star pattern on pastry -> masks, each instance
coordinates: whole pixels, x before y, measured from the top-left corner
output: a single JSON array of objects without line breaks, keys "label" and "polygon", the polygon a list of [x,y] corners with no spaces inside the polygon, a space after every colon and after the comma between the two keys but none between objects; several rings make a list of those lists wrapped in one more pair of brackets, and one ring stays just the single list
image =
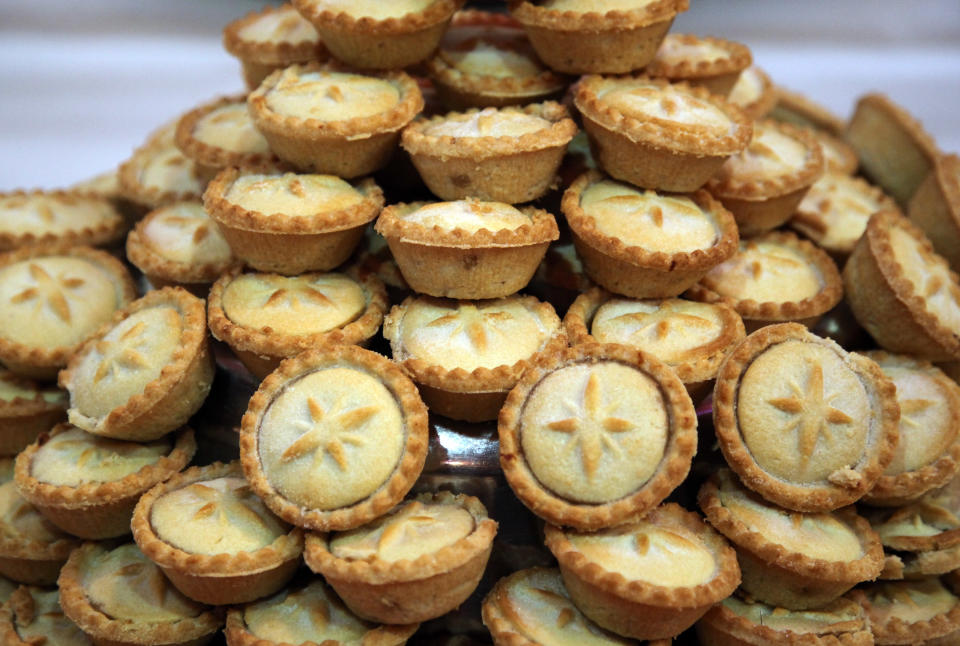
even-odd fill
[{"label": "star pattern on pastry", "polygon": [[334,403],[327,412],[314,398],[308,397],[307,402],[309,421],[300,420],[293,422],[294,427],[303,431],[302,435],[289,446],[281,455],[281,462],[289,462],[312,453],[315,467],[328,453],[342,471],[347,471],[348,462],[344,445],[363,446],[368,442],[358,431],[380,410],[375,406],[363,406],[345,409],[341,399]]},{"label": "star pattern on pastry", "polygon": [[829,404],[841,393],[825,394],[824,389],[823,367],[818,361],[811,364],[805,391],[793,379],[787,382],[794,396],[770,399],[767,403],[784,412],[791,414],[794,418],[779,432],[786,433],[798,432],[798,447],[804,466],[810,459],[822,434],[832,441],[832,436],[829,428],[830,424],[849,424],[854,421],[850,416]]},{"label": "star pattern on pastry", "polygon": [[708,319],[698,316],[669,309],[659,309],[653,312],[634,312],[623,314],[613,318],[612,321],[619,321],[639,325],[632,333],[633,337],[647,335],[651,332],[656,341],[661,341],[676,329],[689,328],[710,329],[714,324]]},{"label": "star pattern on pastry", "polygon": [[555,620],[557,628],[564,628],[571,623],[579,619],[579,616],[572,606],[572,602],[562,595],[550,590],[543,588],[531,588],[531,591],[538,596],[550,606],[558,612]]},{"label": "star pattern on pastry", "polygon": [[960,528],[960,518],[952,511],[944,506],[933,501],[922,499],[897,510],[884,521],[884,525],[905,523],[919,529],[925,526],[934,526],[946,529]]},{"label": "star pattern on pastry", "polygon": [[54,312],[61,321],[68,324],[72,322],[71,311],[68,298],[70,290],[75,290],[83,286],[86,282],[81,278],[77,277],[53,276],[39,264],[31,262],[28,266],[28,271],[34,282],[33,286],[28,287],[11,297],[11,304],[18,305],[35,301],[35,313],[45,304]]},{"label": "star pattern on pastry", "polygon": [[[787,257],[772,253],[763,253],[753,241],[747,243],[744,249],[744,253],[741,257],[753,279],[758,280],[761,278],[768,267],[776,271],[777,268],[789,270],[804,266],[804,263],[797,259]],[[751,260],[746,256],[746,252],[751,252],[760,255],[760,258]]]},{"label": "star pattern on pastry", "polygon": [[563,449],[569,452],[579,447],[583,469],[589,479],[593,477],[603,456],[608,450],[621,458],[623,452],[612,436],[636,429],[635,425],[625,419],[611,415],[620,405],[616,402],[604,406],[598,377],[591,372],[584,389],[583,406],[565,399],[563,405],[571,413],[571,417],[548,423],[546,427],[550,430],[570,436]]},{"label": "star pattern on pastry", "polygon": [[409,505],[386,524],[381,533],[377,546],[377,552],[381,553],[392,546],[405,541],[410,537],[416,538],[418,526],[433,525],[437,520],[432,516],[423,512],[424,505],[416,500]]},{"label": "star pattern on pastry", "polygon": [[899,401],[901,412],[901,423],[915,428],[919,428],[920,424],[914,419],[911,416],[923,411],[934,405],[934,401],[922,399],[908,399]]},{"label": "star pattern on pastry", "polygon": [[279,279],[276,281],[272,281],[274,285],[282,281],[283,287],[271,288],[271,292],[262,305],[262,307],[289,307],[295,309],[301,309],[308,304],[334,307],[334,302],[319,289],[312,285]]},{"label": "star pattern on pastry", "polygon": [[[227,492],[223,492],[215,488],[199,483],[195,483],[187,487],[189,491],[204,503],[193,512],[192,520],[199,521],[215,518],[217,525],[223,529],[228,529],[232,523],[232,519],[243,517],[261,526],[265,524],[262,518],[248,503],[255,496],[249,486],[244,485]],[[223,536],[219,536],[213,544],[215,546],[223,540]]]},{"label": "star pattern on pastry", "polygon": [[470,303],[460,303],[457,310],[439,317],[429,322],[426,327],[452,326],[450,336],[465,334],[474,348],[481,352],[486,350],[490,341],[490,332],[500,333],[496,324],[510,321],[514,318],[510,313],[490,308],[483,308]]},{"label": "star pattern on pastry", "polygon": [[184,233],[183,237],[190,237],[194,244],[199,244],[210,235],[210,223],[201,218],[196,218],[177,215],[171,215],[163,218],[163,223],[171,225]]},{"label": "star pattern on pastry", "polygon": [[132,579],[129,585],[139,591],[144,599],[151,605],[157,607],[163,607],[166,603],[169,590],[169,584],[159,568],[151,563],[137,562],[132,562],[116,570],[112,576]]},{"label": "star pattern on pastry", "polygon": [[209,119],[208,123],[220,125],[228,125],[233,127],[240,128],[247,126],[250,122],[250,118],[245,109],[225,109],[220,111]]},{"label": "star pattern on pastry", "polygon": [[141,321],[132,326],[127,330],[114,342],[103,340],[96,343],[95,350],[103,356],[94,375],[93,382],[97,383],[108,377],[116,377],[123,370],[137,370],[149,367],[150,363],[140,350],[148,341],[145,335],[147,324]]}]

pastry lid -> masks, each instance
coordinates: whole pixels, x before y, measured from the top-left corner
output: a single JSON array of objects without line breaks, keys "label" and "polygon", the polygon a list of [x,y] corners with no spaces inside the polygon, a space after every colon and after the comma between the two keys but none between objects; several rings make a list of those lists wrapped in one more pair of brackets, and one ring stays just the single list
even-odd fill
[{"label": "pastry lid", "polygon": [[85,191],[48,191],[38,190],[28,191],[18,190],[10,192],[0,192],[0,251],[13,250],[24,246],[55,243],[75,245],[103,245],[115,241],[123,235],[127,226],[125,219],[107,199]]},{"label": "pastry lid", "polygon": [[300,15],[292,5],[286,4],[276,7],[268,6],[259,11],[254,11],[228,24],[223,30],[223,45],[229,53],[243,60],[268,65],[280,65],[326,59],[327,52],[312,24]]}]

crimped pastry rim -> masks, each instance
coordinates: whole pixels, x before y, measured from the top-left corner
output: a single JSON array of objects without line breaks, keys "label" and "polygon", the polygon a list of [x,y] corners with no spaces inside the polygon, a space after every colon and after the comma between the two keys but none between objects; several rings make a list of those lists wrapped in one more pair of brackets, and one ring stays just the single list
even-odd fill
[{"label": "crimped pastry rim", "polygon": [[740,107],[747,116],[754,119],[760,119],[766,117],[774,107],[777,101],[777,96],[775,88],[771,79],[767,72],[755,64],[742,71],[745,73],[751,70],[756,74],[760,84],[760,94],[751,102],[744,105],[739,104],[728,98],[729,101]]},{"label": "crimped pastry rim", "polygon": [[[863,606],[871,625],[871,629],[876,639],[895,640],[904,643],[915,643],[946,635],[960,627],[960,600],[948,613],[937,615],[930,620],[908,623],[897,617],[893,618],[885,624],[881,624],[870,616],[872,606],[864,590],[860,588],[856,588],[847,593],[847,597]],[[952,593],[949,586],[944,586],[948,591]]]},{"label": "crimped pastry rim", "polygon": [[527,0],[508,0],[510,14],[524,25],[559,31],[636,29],[673,18],[676,14],[687,10],[689,6],[688,0],[657,0],[635,10],[611,10],[603,13],[592,11],[587,12],[561,11],[541,7]]},{"label": "crimped pastry rim", "polygon": [[449,19],[465,0],[435,0],[423,10],[402,15],[402,16],[379,19],[369,16],[356,17],[345,11],[333,9],[322,9],[315,0],[292,0],[293,5],[301,15],[314,25],[319,30],[324,29],[340,32],[357,32],[387,36],[397,36],[423,30]]},{"label": "crimped pastry rim", "polygon": [[[0,269],[13,264],[37,258],[63,256],[80,258],[101,269],[104,273],[113,278],[119,309],[127,307],[137,295],[132,277],[120,261],[107,252],[84,246],[72,246],[66,243],[54,243],[45,245],[24,247],[15,251],[0,254]],[[0,358],[11,363],[38,366],[56,366],[66,364],[73,355],[81,348],[86,341],[70,346],[59,346],[49,349],[29,346],[11,341],[0,335]]]},{"label": "crimped pastry rim", "polygon": [[518,137],[509,135],[469,137],[439,136],[426,134],[422,131],[427,127],[448,121],[463,121],[489,108],[473,108],[460,112],[451,112],[411,122],[401,133],[401,145],[410,155],[439,158],[444,161],[451,158],[481,160],[555,148],[565,148],[578,130],[565,107],[552,101],[519,106],[508,106],[494,109],[498,112],[536,116],[551,121],[550,126]]},{"label": "crimped pastry rim", "polygon": [[[118,169],[118,180],[121,194],[126,198],[136,203],[153,208],[175,202],[200,199],[203,192],[202,185],[197,192],[165,190],[155,186],[148,186],[141,183],[139,177],[144,165],[157,151],[164,150],[171,146],[176,147],[172,141],[168,144],[164,139],[166,128],[161,128],[150,135],[147,141],[134,151],[130,158],[121,163]],[[193,168],[193,174],[196,178],[196,163],[176,148]]]},{"label": "crimped pastry rim", "polygon": [[774,84],[776,99],[774,106],[774,110],[781,107],[788,112],[799,114],[803,119],[812,123],[817,129],[825,130],[835,136],[842,137],[848,123],[825,107],[813,101],[802,94],[788,89],[781,85]]},{"label": "crimped pastry rim", "polygon": [[941,154],[936,142],[932,136],[927,132],[919,120],[902,107],[890,99],[887,95],[880,93],[870,93],[860,97],[857,102],[851,122],[852,122],[863,105],[881,112],[893,121],[908,134],[929,163],[933,165],[935,161]]},{"label": "crimped pastry rim", "polygon": [[99,417],[89,417],[74,407],[71,394],[71,404],[68,410],[68,419],[88,422],[92,428],[89,432],[111,437],[113,428],[129,424],[160,401],[181,379],[191,364],[204,348],[207,336],[205,302],[179,287],[165,287],[150,292],[114,313],[111,319],[107,322],[77,350],[58,377],[60,387],[70,391],[75,377],[74,371],[100,340],[117,325],[133,314],[145,309],[166,305],[173,307],[179,314],[183,323],[180,340],[169,360],[156,378],[146,384],[142,392],[133,395],[124,403],[110,410],[106,415]]},{"label": "crimped pastry rim", "polygon": [[844,284],[836,265],[827,253],[811,242],[800,238],[794,233],[783,230],[775,230],[748,239],[751,241],[770,242],[788,247],[806,257],[816,268],[823,279],[824,285],[816,295],[798,301],[774,302],[770,301],[758,302],[752,299],[738,299],[722,295],[706,286],[702,280],[684,293],[685,297],[704,302],[721,302],[730,306],[745,320],[788,321],[806,318],[825,313],[843,299]]},{"label": "crimped pastry rim", "polygon": [[31,399],[26,398],[19,395],[10,400],[0,399],[0,420],[5,420],[13,418],[26,418],[51,413],[59,409],[66,411],[67,402],[61,390],[61,403],[49,402],[40,395],[45,390],[36,380],[24,377],[0,367],[0,373],[6,372],[13,381],[21,383],[25,382],[37,391],[37,396]]},{"label": "crimped pastry rim", "polygon": [[[900,552],[913,552],[917,553],[948,549],[960,545],[960,527],[955,527],[931,536],[892,536],[880,539],[884,547]],[[908,509],[914,504],[922,501],[922,498],[895,508],[889,508],[873,507],[866,515],[868,521],[873,520],[879,527],[889,521],[889,517],[903,509]]]},{"label": "crimped pastry rim", "polygon": [[[81,544],[82,539],[73,536],[55,526],[56,531],[63,535],[51,543],[45,543],[24,537],[20,538],[10,537],[0,537],[0,558],[19,559],[29,561],[65,561],[73,550]],[[33,505],[24,499],[29,504]]]},{"label": "crimped pastry rim", "polygon": [[738,252],[739,234],[734,216],[716,199],[703,189],[683,196],[694,202],[701,210],[713,217],[718,230],[717,239],[711,246],[687,252],[670,253],[624,243],[619,237],[606,234],[598,230],[595,217],[585,212],[581,205],[582,194],[590,185],[609,180],[643,192],[632,185],[610,178],[596,170],[588,170],[579,176],[564,192],[561,207],[570,228],[584,243],[603,254],[644,269],[653,269],[666,272],[690,272],[705,271],[727,260]]},{"label": "crimped pastry rim", "polygon": [[69,430],[77,428],[67,423],[59,423],[18,454],[15,469],[15,481],[20,495],[36,506],[83,510],[116,502],[142,494],[152,487],[169,479],[188,464],[197,450],[193,430],[186,426],[178,430],[168,453],[158,459],[156,463],[146,465],[137,471],[114,481],[100,482],[84,482],[78,485],[55,485],[39,480],[31,474],[31,461],[47,440]]},{"label": "crimped pastry rim", "polygon": [[953,154],[943,154],[938,157],[934,165],[934,171],[937,184],[947,204],[949,212],[955,225],[960,229],[960,178],[960,156]]},{"label": "crimped pastry rim", "polygon": [[753,61],[751,51],[746,45],[731,40],[709,36],[698,36],[694,34],[671,33],[667,37],[686,45],[709,44],[724,50],[728,56],[711,60],[697,60],[683,59],[675,63],[668,63],[656,57],[643,68],[644,74],[655,77],[686,80],[706,78],[742,71],[750,66]]},{"label": "crimped pastry rim", "polygon": [[293,559],[299,559],[303,549],[303,531],[297,527],[291,527],[289,532],[278,537],[270,544],[256,550],[212,555],[197,554],[183,550],[163,540],[154,530],[150,517],[153,504],[164,495],[198,482],[232,476],[243,478],[243,471],[238,461],[228,463],[215,462],[205,466],[195,466],[176,474],[168,480],[158,483],[141,497],[134,510],[131,525],[134,540],[145,556],[162,568],[169,569],[191,576],[224,577],[247,575],[260,573],[274,569]]},{"label": "crimped pastry rim", "polygon": [[[689,359],[677,364],[666,363],[673,369],[684,384],[698,383],[715,377],[723,360],[735,344],[745,337],[745,328],[741,317],[726,303],[706,303],[719,311],[721,322],[721,330],[715,341],[693,348],[690,352],[706,348],[709,352],[705,355]],[[678,298],[650,299],[635,299],[614,294],[601,287],[593,287],[578,295],[569,308],[562,321],[571,345],[600,342],[589,332],[596,311],[605,303],[614,298],[626,300],[638,300],[664,302],[685,300]]]},{"label": "crimped pastry rim", "polygon": [[[729,156],[743,149],[750,143],[754,123],[739,107],[701,87],[694,87],[685,82],[673,83],[661,78],[653,78],[643,75],[584,75],[575,85],[574,104],[585,118],[636,143],[642,143],[653,147],[701,157]],[[694,127],[674,121],[661,120],[651,117],[641,119],[629,116],[610,106],[596,92],[602,87],[619,81],[631,82],[640,81],[663,89],[669,87],[709,103],[720,110],[729,118],[732,132],[722,136],[705,136]]]},{"label": "crimped pastry rim", "polygon": [[717,566],[714,575],[709,581],[693,586],[664,586],[644,581],[629,579],[617,571],[611,571],[592,561],[575,547],[562,528],[549,524],[544,527],[545,544],[559,562],[561,571],[619,598],[630,602],[670,608],[693,608],[716,603],[729,596],[739,586],[741,578],[736,554],[725,538],[702,519],[698,514],[686,510],[676,503],[666,503],[653,509],[641,520],[663,527],[679,526],[693,533],[700,539],[701,545],[710,551]]},{"label": "crimped pastry rim", "polygon": [[71,553],[69,558],[61,570],[57,583],[59,587],[61,607],[65,615],[73,621],[88,635],[99,639],[114,640],[143,645],[160,643],[179,644],[211,634],[222,626],[223,622],[215,610],[205,610],[195,618],[179,620],[175,622],[139,622],[131,620],[114,619],[97,609],[87,597],[82,584],[81,562],[94,550],[101,549],[109,551],[98,543],[86,542]]},{"label": "crimped pastry rim", "polygon": [[[390,343],[392,356],[416,383],[452,392],[478,392],[507,391],[513,387],[530,364],[534,355],[521,359],[510,365],[502,365],[492,368],[482,367],[469,371],[462,368],[448,369],[420,358],[409,356],[402,360],[397,360],[397,349],[403,348],[401,327],[407,310],[415,301],[422,300],[452,301],[457,299],[446,299],[419,295],[406,297],[401,304],[393,306],[384,321],[383,335]],[[538,352],[554,354],[568,347],[567,338],[563,332],[562,323],[551,304],[529,295],[515,295],[503,298],[520,300],[527,309],[541,320],[555,318],[557,323],[555,332],[546,338]]]},{"label": "crimped pastry rim", "polygon": [[314,41],[310,40],[295,42],[269,42],[245,40],[239,35],[242,30],[265,16],[283,11],[292,5],[286,4],[277,6],[266,6],[258,11],[251,11],[246,15],[227,24],[223,30],[223,45],[227,52],[241,60],[264,64],[276,64],[280,65],[322,59],[326,54],[326,49],[319,37]]},{"label": "crimped pastry rim", "polygon": [[248,166],[268,168],[279,163],[279,159],[272,153],[256,153],[231,151],[199,140],[193,134],[197,124],[202,118],[222,107],[245,104],[248,94],[236,94],[220,96],[202,104],[181,116],[177,123],[174,138],[175,144],[183,154],[201,166],[221,169],[231,166]]},{"label": "crimped pastry rim", "polygon": [[0,224],[0,250],[11,251],[27,246],[59,244],[66,245],[85,245],[89,246],[102,245],[121,238],[127,227],[125,219],[110,202],[108,198],[84,189],[54,190],[35,189],[29,190],[0,191],[0,199],[48,197],[59,199],[71,199],[98,203],[112,214],[113,220],[105,216],[101,225],[96,227],[87,226],[77,229],[68,230],[62,233],[47,233],[39,235],[33,232],[18,234],[3,230]]},{"label": "crimped pastry rim", "polygon": [[[422,470],[428,449],[429,429],[427,411],[414,385],[398,366],[385,357],[352,345],[330,345],[304,352],[282,361],[277,369],[265,378],[251,399],[241,422],[239,442],[241,462],[244,474],[254,491],[274,513],[291,524],[308,529],[323,531],[356,527],[386,512],[402,499],[412,486]],[[261,419],[274,399],[283,389],[287,382],[328,366],[346,364],[378,377],[395,398],[403,416],[406,436],[403,453],[389,478],[371,495],[348,506],[327,511],[305,508],[287,499],[274,488],[263,471],[258,452],[258,439]]]},{"label": "crimped pastry rim", "polygon": [[[0,644],[7,646],[33,646],[36,642],[34,637],[25,642],[17,630],[19,616],[21,611],[33,614],[36,602],[33,591],[50,592],[48,588],[32,585],[18,584],[17,588],[12,592],[7,602],[0,606]],[[36,616],[32,616],[31,624],[36,617]],[[59,591],[57,595],[59,602]]]},{"label": "crimped pastry rim", "polygon": [[[361,226],[377,217],[383,205],[383,192],[373,179],[368,177],[348,183],[363,196],[363,200],[357,204],[336,211],[322,211],[306,216],[297,216],[280,213],[268,214],[246,208],[227,199],[226,194],[237,179],[248,174],[259,174],[263,168],[228,167],[219,172],[208,185],[202,197],[205,209],[212,220],[226,227],[263,233],[304,235],[330,233]],[[277,178],[285,177],[286,173],[281,171]]]},{"label": "crimped pastry rim", "polygon": [[[627,346],[612,344],[582,344],[551,355],[543,353],[536,355],[516,386],[508,394],[498,418],[499,457],[504,476],[517,497],[536,515],[554,524],[589,530],[613,526],[624,522],[653,508],[671,493],[686,477],[696,450],[697,438],[697,419],[690,397],[674,371],[651,355]],[[603,504],[581,503],[566,500],[543,486],[527,466],[519,435],[519,426],[523,406],[532,389],[552,371],[577,363],[613,361],[641,371],[656,382],[661,390],[670,425],[670,430],[663,456],[654,473],[632,494]]]},{"label": "crimped pastry rim", "polygon": [[[764,327],[749,335],[732,350],[722,365],[715,384],[713,418],[717,441],[728,464],[743,484],[766,499],[788,509],[813,512],[830,511],[854,502],[866,493],[893,458],[895,441],[898,436],[899,407],[896,401],[894,385],[872,361],[846,351],[833,341],[811,334],[804,325],[796,323],[782,323]],[[755,358],[774,345],[794,340],[817,343],[836,352],[850,371],[855,372],[870,397],[877,401],[875,423],[856,471],[860,474],[859,485],[844,488],[826,481],[816,486],[789,483],[769,474],[755,461],[740,433],[736,410],[741,377]]]},{"label": "crimped pastry rim", "polygon": [[722,504],[719,495],[721,478],[725,478],[736,487],[749,492],[730,469],[722,469],[713,473],[700,488],[698,495],[698,504],[710,524],[737,547],[747,551],[768,565],[772,565],[818,581],[855,583],[876,578],[883,568],[884,552],[879,536],[872,530],[868,521],[851,506],[828,512],[856,534],[863,552],[861,557],[853,561],[830,561],[791,551],[757,531],[752,530]]},{"label": "crimped pastry rim", "polygon": [[468,562],[490,548],[497,531],[498,523],[489,516],[483,504],[476,497],[445,491],[433,493],[423,493],[410,500],[445,505],[456,505],[470,513],[474,521],[474,530],[465,537],[432,553],[424,554],[414,560],[386,561],[375,556],[367,560],[338,558],[329,549],[330,536],[326,534],[307,533],[303,557],[308,567],[328,580],[348,581],[352,586],[361,583],[375,586],[421,580],[448,572]]},{"label": "crimped pastry rim", "polygon": [[393,204],[383,209],[375,224],[375,230],[387,239],[391,238],[424,245],[467,248],[488,247],[521,247],[545,243],[557,239],[560,234],[554,216],[546,211],[532,206],[525,206],[517,209],[531,218],[531,222],[514,229],[501,229],[494,232],[484,228],[471,232],[459,228],[449,229],[434,225],[430,227],[403,219],[399,214],[408,213],[427,205],[441,202],[422,201],[418,202]]},{"label": "crimped pastry rim", "polygon": [[212,336],[239,350],[272,357],[286,357],[311,348],[331,344],[360,344],[373,336],[381,326],[388,303],[386,289],[375,273],[365,271],[354,266],[339,269],[335,272],[307,272],[301,276],[310,274],[341,273],[354,280],[363,290],[367,298],[366,305],[361,315],[340,327],[326,331],[300,335],[285,333],[279,330],[266,331],[241,325],[231,320],[223,308],[222,299],[224,293],[231,283],[241,276],[247,274],[281,275],[267,272],[261,272],[236,266],[223,273],[211,287],[207,300],[207,320]]}]

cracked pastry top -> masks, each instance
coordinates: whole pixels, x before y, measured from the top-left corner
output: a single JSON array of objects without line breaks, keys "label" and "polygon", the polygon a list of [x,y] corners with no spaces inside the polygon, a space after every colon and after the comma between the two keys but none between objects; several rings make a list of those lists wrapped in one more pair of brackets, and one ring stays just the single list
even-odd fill
[{"label": "cracked pastry top", "polygon": [[72,245],[104,245],[121,238],[127,226],[124,217],[107,199],[80,191],[34,191],[0,192],[0,252],[12,250],[29,245],[60,243]]}]

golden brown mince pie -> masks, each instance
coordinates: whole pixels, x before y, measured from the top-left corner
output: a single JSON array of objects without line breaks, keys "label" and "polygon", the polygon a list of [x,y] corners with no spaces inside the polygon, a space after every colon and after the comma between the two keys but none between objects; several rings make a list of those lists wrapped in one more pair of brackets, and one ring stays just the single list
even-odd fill
[{"label": "golden brown mince pie", "polygon": [[130,158],[120,165],[118,175],[121,191],[126,198],[149,209],[153,209],[176,202],[200,199],[206,182],[200,178],[195,161],[184,155],[175,143],[176,120],[152,134],[144,144],[134,152]]},{"label": "golden brown mince pie", "polygon": [[714,392],[714,423],[718,441],[727,461],[745,485],[772,502],[792,510],[814,512],[831,511],[856,501],[869,491],[893,459],[899,415],[894,386],[873,361],[845,351],[830,339],[819,338],[797,323],[770,325],[748,336],[732,351],[720,370]]},{"label": "golden brown mince pie", "polygon": [[58,389],[40,385],[32,380],[17,376],[0,366],[0,455],[15,455],[36,439],[38,434],[48,430],[57,422],[65,418],[67,401],[66,394]]},{"label": "golden brown mince pie", "polygon": [[146,556],[158,566],[177,589],[192,600],[215,605],[245,603],[274,593],[284,586],[297,569],[303,548],[303,534],[276,517],[253,493],[243,476],[239,462],[229,464],[215,463],[202,467],[193,467],[154,487],[141,498],[134,512],[131,524],[135,541]]},{"label": "golden brown mince pie", "polygon": [[824,513],[804,513],[785,510],[767,501],[743,486],[729,469],[720,469],[700,489],[699,503],[710,524],[734,544],[742,572],[741,590],[757,601],[796,610],[821,607],[834,601],[859,582],[875,579],[883,569],[884,555],[880,540],[867,521],[850,508]]},{"label": "golden brown mince pie", "polygon": [[353,529],[385,513],[404,497],[422,470],[428,446],[427,411],[414,386],[399,367],[381,355],[353,346],[331,346],[302,353],[281,363],[279,368],[264,380],[252,398],[241,423],[240,450],[244,472],[253,489],[277,515],[298,526],[323,531]]},{"label": "golden brown mince pie", "polygon": [[741,108],[748,117],[755,119],[761,119],[767,116],[776,103],[777,99],[776,91],[768,75],[759,67],[752,65],[741,72],[736,82],[728,95],[728,101]]},{"label": "golden brown mince pie", "polygon": [[617,345],[584,344],[551,355],[539,354],[508,396],[499,418],[500,460],[506,479],[519,499],[537,515],[555,524],[589,530],[618,525],[656,506],[686,477],[696,446],[696,418],[691,400],[673,370],[652,356],[635,349]]},{"label": "golden brown mince pie", "polygon": [[699,515],[685,510],[674,502],[654,509],[640,520],[634,519],[624,525],[591,533],[584,533],[548,525],[545,529],[545,544],[557,558],[567,591],[579,610],[601,626],[618,634],[637,639],[661,639],[676,636],[697,621],[711,606],[730,595],[741,581],[735,552],[724,538],[703,521]]},{"label": "golden brown mince pie", "polygon": [[83,192],[61,191],[35,191],[0,192],[0,252],[16,249],[23,246],[52,243],[61,243],[75,245],[106,245],[121,238],[127,227],[125,218],[107,199]]},{"label": "golden brown mince pie", "polygon": [[15,374],[42,379],[52,379],[84,341],[89,337],[119,309],[128,304],[135,296],[134,284],[127,269],[109,253],[84,247],[69,247],[55,245],[26,248],[0,255],[0,361]]},{"label": "golden brown mince pie", "polygon": [[543,195],[552,185],[568,144],[578,130],[564,107],[552,102],[516,108],[489,108],[461,113],[452,113],[413,123],[402,132],[402,143],[424,181],[433,193],[444,200],[455,200],[469,197],[512,204],[531,201]]},{"label": "golden brown mince pie", "polygon": [[480,301],[455,301],[421,296],[411,297],[392,309],[384,324],[384,337],[390,342],[393,358],[412,376],[431,411],[456,419],[479,421],[496,419],[507,393],[517,382],[532,357],[538,352],[555,353],[567,345],[558,317],[551,306],[532,297],[517,295],[494,300]]},{"label": "golden brown mince pie", "polygon": [[935,639],[949,635],[960,629],[960,599],[937,578],[927,578],[916,581],[874,583],[851,591],[847,597],[863,606],[877,644],[905,645],[912,644],[936,645]]},{"label": "golden brown mince pie", "polygon": [[304,171],[333,174],[345,178],[354,178],[368,174],[386,165],[396,147],[400,130],[412,120],[423,107],[423,98],[416,81],[401,71],[362,74],[351,72],[339,65],[311,63],[304,65],[295,65],[274,72],[247,98],[255,126],[266,138],[272,151],[281,159]]},{"label": "golden brown mince pie", "polygon": [[333,175],[263,172],[231,168],[219,174],[204,193],[204,205],[211,218],[216,221],[234,254],[250,266],[261,271],[294,275],[309,271],[327,271],[344,263],[359,243],[366,224],[376,217],[383,205],[383,193],[373,180],[368,178],[352,183]]},{"label": "golden brown mince pie", "polygon": [[221,614],[182,595],[164,576],[160,569],[154,564],[131,542],[112,549],[96,543],[86,543],[72,553],[59,578],[60,602],[65,614],[96,643],[113,646],[184,645],[201,644],[223,625]]},{"label": "golden brown mince pie", "polygon": [[572,74],[597,73],[626,73],[641,68],[652,60],[677,14],[687,10],[689,6],[688,0],[547,0],[540,2],[525,0],[511,0],[509,4],[512,15],[522,23],[539,57],[555,70]]},{"label": "golden brown mince pie", "polygon": [[843,277],[847,293],[847,300],[857,320],[884,349],[934,361],[955,361],[960,359],[960,287],[957,276],[942,257],[935,253],[930,242],[922,232],[907,219],[895,212],[879,212],[870,217],[865,233],[855,247],[844,269]]},{"label": "golden brown mince pie", "polygon": [[149,293],[115,314],[112,319],[72,357],[67,368],[60,373],[60,385],[71,393],[68,417],[71,423],[94,434],[120,439],[146,441],[156,439],[181,426],[199,409],[209,392],[213,377],[213,362],[208,345],[204,302],[179,288],[165,288]]},{"label": "golden brown mince pie", "polygon": [[311,348],[330,343],[364,345],[379,329],[388,303],[384,286],[375,275],[351,269],[344,273],[307,273],[291,277],[274,274],[244,272],[238,268],[224,274],[211,289],[208,301],[208,319],[210,330],[215,337],[226,342],[249,370],[261,379],[273,371],[282,359]]},{"label": "golden brown mince pie", "polygon": [[379,625],[364,620],[354,615],[322,580],[316,579],[306,585],[282,591],[271,597],[228,611],[225,633],[228,646],[283,646],[294,644],[362,644],[372,646],[403,646],[420,625]]},{"label": "golden brown mince pie", "polygon": [[229,23],[223,30],[223,43],[226,50],[240,60],[247,87],[252,91],[273,71],[293,64],[326,59],[328,55],[314,27],[288,3],[276,7],[268,6]]},{"label": "golden brown mince pie", "polygon": [[737,228],[732,216],[721,204],[702,191],[689,195],[669,195],[639,188],[607,178],[597,171],[588,171],[574,182],[564,194],[562,207],[587,276],[610,291],[636,298],[665,298],[677,296],[703,278],[710,270],[735,255],[738,239]]},{"label": "golden brown mince pie", "polygon": [[673,84],[661,79],[650,79],[644,76],[630,77],[585,76],[576,85],[574,104],[580,110],[598,165],[611,176],[644,188],[680,192],[692,192],[704,185],[720,168],[728,157],[741,151],[750,143],[753,122],[739,108],[702,88],[693,88],[684,83]]},{"label": "golden brown mince pie", "polygon": [[706,87],[710,92],[726,97],[732,90],[740,76],[752,63],[752,56],[748,47],[737,42],[711,37],[700,37],[690,34],[671,33],[665,37],[652,61],[644,67],[644,73],[654,78],[665,78],[673,82],[685,81],[692,85]]},{"label": "golden brown mince pie", "polygon": [[63,532],[36,510],[27,500],[20,496],[12,479],[0,484],[0,575],[20,583],[49,586],[55,583],[60,570],[72,550],[79,545],[79,541]]},{"label": "golden brown mince pie", "polygon": [[387,239],[392,254],[409,286],[417,292],[439,297],[474,299],[497,298],[510,295],[525,287],[533,276],[551,241],[560,237],[554,215],[533,207],[516,208],[505,203],[480,201],[468,199],[450,202],[397,204],[385,208],[376,224],[376,230]]},{"label": "golden brown mince pie", "polygon": [[486,509],[477,498],[440,492],[433,494],[422,494],[399,505],[386,515],[356,529],[324,535],[308,534],[305,551],[307,565],[326,579],[353,613],[367,620],[389,624],[409,624],[435,618],[457,607],[471,595],[483,575],[497,530],[497,523],[488,517]]},{"label": "golden brown mince pie", "polygon": [[807,128],[808,132],[813,136],[820,145],[824,158],[826,171],[852,175],[856,172],[859,165],[859,161],[855,150],[842,139],[824,130],[813,128]]},{"label": "golden brown mince pie", "polygon": [[933,244],[936,251],[947,259],[954,271],[960,270],[960,158],[956,155],[941,155],[937,159],[932,170],[918,188],[908,206],[907,213],[912,222],[924,231]]},{"label": "golden brown mince pie", "polygon": [[713,381],[723,360],[735,344],[745,337],[742,319],[731,307],[720,303],[702,303],[680,299],[638,300],[618,297],[600,288],[593,288],[577,297],[564,318],[564,326],[572,345],[590,342],[615,343],[632,346],[652,354],[675,370],[695,404],[712,389]]},{"label": "golden brown mince pie", "polygon": [[59,424],[19,454],[16,483],[19,493],[48,519],[65,532],[87,539],[100,539],[124,536],[130,532],[130,519],[138,499],[151,487],[170,478],[189,463],[196,449],[193,431],[185,427],[175,435],[146,443],[126,442],[92,435],[68,424]]},{"label": "golden brown mince pie", "polygon": [[0,607],[0,642],[7,646],[40,646],[48,644],[52,646],[89,646],[92,642],[72,621],[63,614],[59,601],[59,591],[35,587],[21,586],[12,594],[9,602]]}]

